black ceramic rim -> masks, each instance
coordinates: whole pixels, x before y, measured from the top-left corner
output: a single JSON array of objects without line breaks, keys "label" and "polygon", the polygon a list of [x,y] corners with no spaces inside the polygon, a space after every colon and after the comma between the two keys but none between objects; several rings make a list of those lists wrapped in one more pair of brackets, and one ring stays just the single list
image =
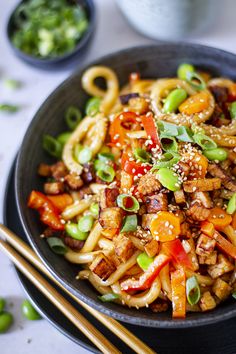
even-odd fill
[{"label": "black ceramic rim", "polygon": [[12,43],[11,36],[11,27],[13,23],[13,17],[15,12],[19,5],[26,0],[22,0],[13,10],[10,15],[7,24],[6,32],[9,43],[11,47],[17,54],[17,56],[30,63],[33,63],[40,66],[58,64],[65,61],[69,59],[80,52],[84,48],[94,32],[96,20],[96,9],[93,0],[84,0],[87,8],[89,12],[89,24],[88,28],[76,46],[73,51],[67,53],[54,58],[49,58],[41,59],[37,57],[29,55],[19,49]]},{"label": "black ceramic rim", "polygon": [[22,225],[30,243],[35,251],[55,278],[66,288],[76,296],[90,306],[101,312],[118,320],[136,325],[144,326],[148,327],[165,328],[173,329],[180,328],[197,327],[216,323],[236,316],[236,306],[232,309],[220,314],[214,313],[214,310],[208,313],[202,314],[202,316],[195,319],[186,317],[186,319],[181,319],[175,320],[171,319],[167,320],[162,319],[158,319],[158,314],[156,319],[145,319],[141,317],[122,313],[119,310],[119,306],[114,309],[107,308],[105,304],[101,304],[81,293],[79,289],[73,286],[66,280],[61,278],[57,271],[46,261],[39,251],[31,234],[24,215],[21,209],[20,200],[20,189],[19,178],[21,167],[21,161],[23,164],[24,156],[24,145],[30,137],[33,131],[37,121],[37,117],[45,103],[50,101],[52,96],[63,88],[73,75],[83,72],[87,68],[94,65],[100,64],[105,60],[114,58],[118,55],[123,54],[125,58],[134,51],[139,51],[152,50],[154,46],[157,49],[169,51],[167,50],[176,45],[177,48],[182,47],[190,49],[201,50],[203,58],[205,53],[211,52],[211,55],[216,57],[220,56],[236,61],[236,55],[216,48],[195,44],[189,44],[182,42],[174,43],[166,43],[158,45],[141,46],[125,49],[100,58],[90,63],[81,69],[78,70],[58,86],[44,102],[36,113],[24,137],[22,145],[17,159],[15,181],[15,185],[17,206]]}]

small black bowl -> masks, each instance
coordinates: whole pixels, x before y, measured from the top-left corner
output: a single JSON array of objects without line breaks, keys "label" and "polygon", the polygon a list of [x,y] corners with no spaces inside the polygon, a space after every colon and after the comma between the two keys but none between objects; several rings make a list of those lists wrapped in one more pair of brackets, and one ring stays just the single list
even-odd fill
[{"label": "small black bowl", "polygon": [[45,69],[58,69],[66,64],[74,62],[78,59],[78,57],[82,58],[88,48],[88,45],[91,39],[95,29],[96,21],[96,9],[93,0],[77,0],[78,4],[82,6],[86,13],[89,23],[88,27],[86,31],[76,46],[73,51],[64,54],[57,57],[49,58],[39,58],[35,56],[27,54],[16,47],[14,45],[11,39],[13,34],[16,29],[16,26],[14,22],[14,14],[18,7],[28,0],[23,0],[17,5],[11,14],[8,21],[7,26],[7,37],[10,45],[13,51],[17,57],[31,65],[39,67]]},{"label": "small black bowl", "polygon": [[[81,78],[85,68],[75,72],[54,91],[41,106],[26,133],[17,160],[15,180],[16,201],[23,228],[32,246],[49,270],[69,291],[95,309],[119,320],[133,324],[147,327],[168,328],[188,328],[216,323],[236,316],[236,303],[232,297],[212,311],[203,313],[188,313],[186,319],[172,319],[170,311],[157,314],[146,308],[129,308],[113,303],[102,303],[98,298],[98,294],[88,281],[76,280],[76,276],[81,266],[71,264],[61,257],[53,253],[46,242],[40,238],[43,228],[36,213],[27,207],[27,199],[32,189],[43,190],[43,181],[37,174],[37,168],[40,162],[53,163],[53,159],[48,156],[42,149],[42,134],[49,134],[55,136],[66,129],[64,121],[64,113],[68,106],[73,105],[83,108],[88,97],[81,85]],[[235,64],[236,60],[236,55],[217,49],[195,44],[176,43],[132,48],[112,54],[97,60],[89,65],[103,65],[112,68],[117,74],[121,87],[126,83],[131,72],[140,72],[143,78],[152,78],[171,77],[176,75],[176,69],[180,63],[189,62],[199,68],[207,70],[215,76],[225,76],[235,80],[236,76]]]}]

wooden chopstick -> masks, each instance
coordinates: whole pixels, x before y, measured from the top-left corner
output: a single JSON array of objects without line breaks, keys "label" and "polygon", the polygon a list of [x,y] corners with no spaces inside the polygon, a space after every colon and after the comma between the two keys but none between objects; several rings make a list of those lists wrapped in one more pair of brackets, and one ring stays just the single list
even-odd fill
[{"label": "wooden chopstick", "polygon": [[71,297],[81,306],[84,308],[92,315],[112,332],[128,346],[134,350],[138,354],[155,354],[156,352],[154,351],[131,332],[117,321],[99,312],[83,302],[71,293],[55,278],[52,275],[32,249],[23,241],[5,226],[0,223],[0,235],[26,258],[35,266],[49,278],[58,286]]}]

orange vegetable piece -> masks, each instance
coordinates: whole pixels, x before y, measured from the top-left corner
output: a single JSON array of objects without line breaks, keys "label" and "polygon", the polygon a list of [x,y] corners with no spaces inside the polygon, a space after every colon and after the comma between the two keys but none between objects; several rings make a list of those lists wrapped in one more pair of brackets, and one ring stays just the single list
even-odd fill
[{"label": "orange vegetable piece", "polygon": [[63,212],[65,208],[73,203],[73,199],[69,194],[65,193],[64,194],[56,195],[50,196],[52,195],[47,195],[47,197],[60,212]]},{"label": "orange vegetable piece", "polygon": [[215,229],[221,230],[222,229],[227,226],[232,222],[232,218],[231,215],[227,214],[224,210],[218,207],[214,207],[216,208],[211,209],[211,212],[209,218],[208,216],[208,221],[214,225]]},{"label": "orange vegetable piece", "polygon": [[197,178],[197,179],[204,178],[207,172],[208,164],[208,159],[203,155],[199,153],[195,152],[190,152],[192,153],[186,153],[182,156],[184,156],[184,163],[185,161],[188,165],[191,161],[193,169],[191,169],[188,179],[192,179]]},{"label": "orange vegetable piece", "polygon": [[235,212],[232,217],[232,226],[235,230],[236,228],[236,212]]},{"label": "orange vegetable piece", "polygon": [[115,235],[119,232],[119,229],[115,228],[111,229],[103,229],[101,233],[102,233],[103,236],[107,238],[112,240]]},{"label": "orange vegetable piece", "polygon": [[171,273],[171,278],[172,298],[172,317],[175,318],[185,318],[186,314],[186,278],[184,270],[181,268]]},{"label": "orange vegetable piece", "polygon": [[214,235],[215,231],[215,229],[213,223],[207,221],[203,221],[201,224],[201,231],[208,236],[212,237]]},{"label": "orange vegetable piece", "polygon": [[224,252],[228,255],[235,259],[236,259],[236,246],[235,246],[230,242],[223,236],[218,232],[216,230],[214,234],[211,238],[215,240],[216,241],[216,245],[220,250]]},{"label": "orange vegetable piece", "polygon": [[180,233],[180,218],[169,212],[163,211],[159,211],[161,212],[158,212],[155,218],[151,221],[150,228],[152,234],[155,239],[160,241],[162,242],[171,241],[175,239]]},{"label": "orange vegetable piece", "polygon": [[207,91],[203,91],[201,92],[191,96],[184,101],[178,108],[180,112],[185,114],[189,115],[201,112],[207,108],[209,104],[209,95]]}]

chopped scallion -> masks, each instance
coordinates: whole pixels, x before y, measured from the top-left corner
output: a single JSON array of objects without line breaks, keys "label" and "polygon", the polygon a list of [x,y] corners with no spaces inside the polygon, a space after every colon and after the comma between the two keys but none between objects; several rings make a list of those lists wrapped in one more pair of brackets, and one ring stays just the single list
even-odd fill
[{"label": "chopped scallion", "polygon": [[56,237],[51,237],[46,239],[50,247],[54,253],[61,255],[65,254],[67,252],[67,248],[61,239]]},{"label": "chopped scallion", "polygon": [[111,302],[117,299],[119,299],[119,295],[114,293],[108,293],[100,296],[98,296],[98,299],[102,301],[103,302]]},{"label": "chopped scallion", "polygon": [[50,155],[57,158],[61,158],[62,150],[62,144],[56,139],[49,135],[44,135],[43,137],[43,141],[42,143],[43,149],[47,151]]},{"label": "chopped scallion", "polygon": [[128,194],[120,194],[117,198],[117,205],[124,210],[132,212],[137,212],[139,209],[139,204],[138,200],[134,197]]},{"label": "chopped scallion", "polygon": [[121,231],[122,232],[132,232],[136,231],[138,222],[137,217],[137,215],[129,215],[125,217]]},{"label": "chopped scallion", "polygon": [[188,278],[186,282],[186,291],[187,299],[190,305],[193,305],[197,304],[200,299],[200,290],[198,282],[196,277],[195,276],[191,276],[193,277]]},{"label": "chopped scallion", "polygon": [[69,106],[65,114],[65,121],[67,125],[70,130],[74,130],[82,119],[82,115],[80,111],[77,107],[73,106]]},{"label": "chopped scallion", "polygon": [[206,135],[199,133],[195,134],[194,133],[193,138],[194,142],[200,146],[203,150],[208,150],[217,148],[217,144],[209,137]]}]

